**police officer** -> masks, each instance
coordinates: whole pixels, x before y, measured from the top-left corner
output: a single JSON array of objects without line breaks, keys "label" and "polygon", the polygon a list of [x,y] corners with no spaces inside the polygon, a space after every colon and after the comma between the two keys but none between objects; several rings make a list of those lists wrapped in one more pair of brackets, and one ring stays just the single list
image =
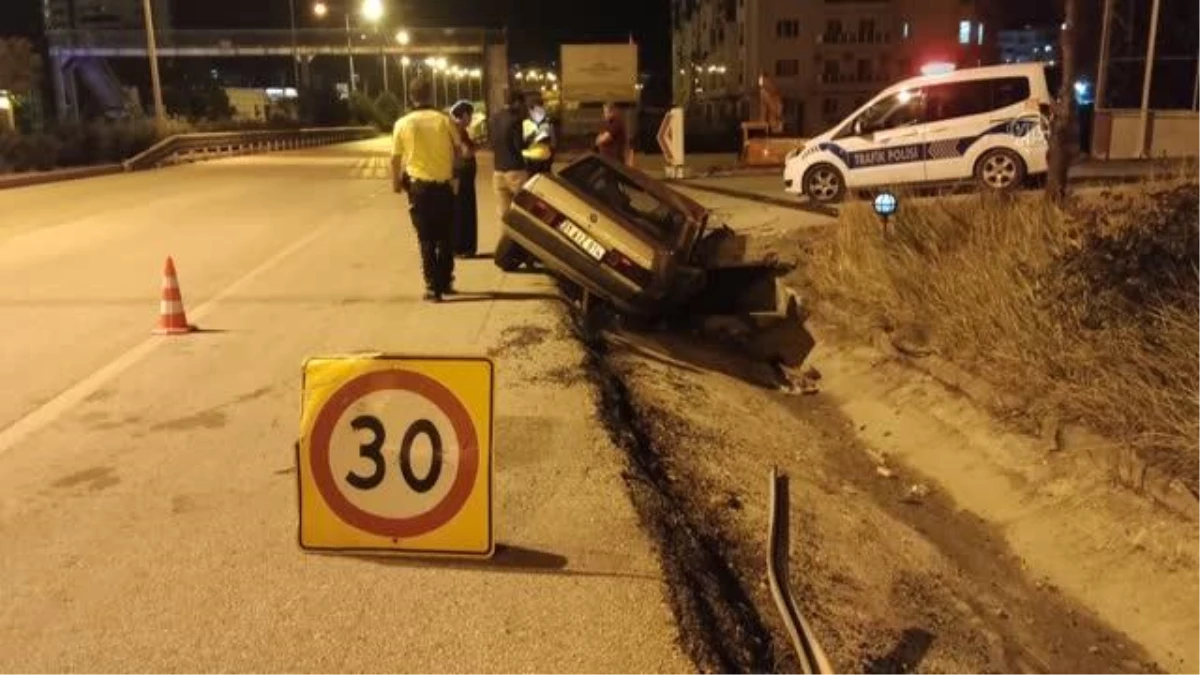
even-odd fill
[{"label": "police officer", "polygon": [[455,196],[452,183],[455,160],[461,149],[459,133],[448,115],[432,108],[432,84],[424,78],[419,78],[410,85],[410,97],[414,109],[396,122],[393,133],[392,168],[397,185],[409,195],[410,215],[418,237],[425,288],[424,300],[440,302],[445,294],[452,293],[451,283],[454,265],[453,232],[455,209]]},{"label": "police officer", "polygon": [[552,167],[555,142],[552,123],[545,109],[543,100],[540,96],[535,94],[529,104],[529,113],[522,125],[522,135],[525,148],[522,153],[525,158],[530,173],[545,173],[551,171]]}]

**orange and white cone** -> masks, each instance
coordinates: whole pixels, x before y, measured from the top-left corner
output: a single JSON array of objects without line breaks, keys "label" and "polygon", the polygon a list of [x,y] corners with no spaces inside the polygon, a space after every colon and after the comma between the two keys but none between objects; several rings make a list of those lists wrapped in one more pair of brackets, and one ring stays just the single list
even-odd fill
[{"label": "orange and white cone", "polygon": [[160,311],[159,325],[153,332],[157,334],[181,334],[190,332],[195,329],[188,324],[183,304],[176,271],[172,258],[168,256],[164,267]]}]

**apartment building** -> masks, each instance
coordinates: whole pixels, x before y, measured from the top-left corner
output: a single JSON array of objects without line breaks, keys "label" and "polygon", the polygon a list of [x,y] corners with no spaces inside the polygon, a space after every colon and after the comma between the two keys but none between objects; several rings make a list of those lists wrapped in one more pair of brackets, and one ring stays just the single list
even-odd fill
[{"label": "apartment building", "polygon": [[717,132],[737,127],[739,121],[759,117],[759,75],[771,77],[782,95],[785,132],[804,135],[819,132],[840,119],[879,90],[900,78],[918,74],[924,64],[947,61],[962,67],[995,61],[994,38],[988,31],[989,19],[975,0],[672,0],[673,79],[675,103],[686,107],[691,130]]},{"label": "apartment building", "polygon": [[[144,26],[142,0],[42,0],[45,26],[48,30],[88,29],[101,30],[128,30],[139,29]],[[171,23],[170,0],[152,0],[152,10],[156,27],[160,29],[168,28]]]}]

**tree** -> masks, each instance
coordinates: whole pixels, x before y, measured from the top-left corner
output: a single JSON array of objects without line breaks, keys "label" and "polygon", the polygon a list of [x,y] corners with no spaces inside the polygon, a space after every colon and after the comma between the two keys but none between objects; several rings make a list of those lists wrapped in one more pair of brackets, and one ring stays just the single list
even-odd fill
[{"label": "tree", "polygon": [[1060,50],[1062,69],[1061,81],[1055,104],[1051,126],[1046,193],[1047,198],[1055,202],[1062,202],[1066,196],[1071,158],[1071,133],[1074,127],[1073,116],[1074,87],[1076,64],[1076,49],[1079,20],[1078,13],[1078,0],[1064,0],[1065,29],[1061,31]]}]

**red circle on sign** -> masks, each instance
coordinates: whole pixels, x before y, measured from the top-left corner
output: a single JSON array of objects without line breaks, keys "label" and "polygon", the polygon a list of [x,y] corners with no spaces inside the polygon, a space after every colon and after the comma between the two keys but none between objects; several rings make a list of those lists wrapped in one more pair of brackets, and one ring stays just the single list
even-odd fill
[{"label": "red circle on sign", "polygon": [[[468,413],[457,397],[441,384],[426,376],[412,371],[389,370],[368,373],[354,378],[341,387],[323,406],[314,423],[311,438],[310,461],[315,483],[327,505],[346,523],[373,534],[397,538],[410,538],[422,535],[441,527],[457,514],[470,495],[479,468],[479,450],[474,426]],[[450,489],[443,499],[430,509],[415,516],[400,518],[385,517],[363,510],[351,502],[337,487],[329,462],[330,442],[336,424],[348,407],[356,401],[372,393],[389,389],[413,392],[429,400],[445,414],[452,424],[460,446],[456,473]]]}]

